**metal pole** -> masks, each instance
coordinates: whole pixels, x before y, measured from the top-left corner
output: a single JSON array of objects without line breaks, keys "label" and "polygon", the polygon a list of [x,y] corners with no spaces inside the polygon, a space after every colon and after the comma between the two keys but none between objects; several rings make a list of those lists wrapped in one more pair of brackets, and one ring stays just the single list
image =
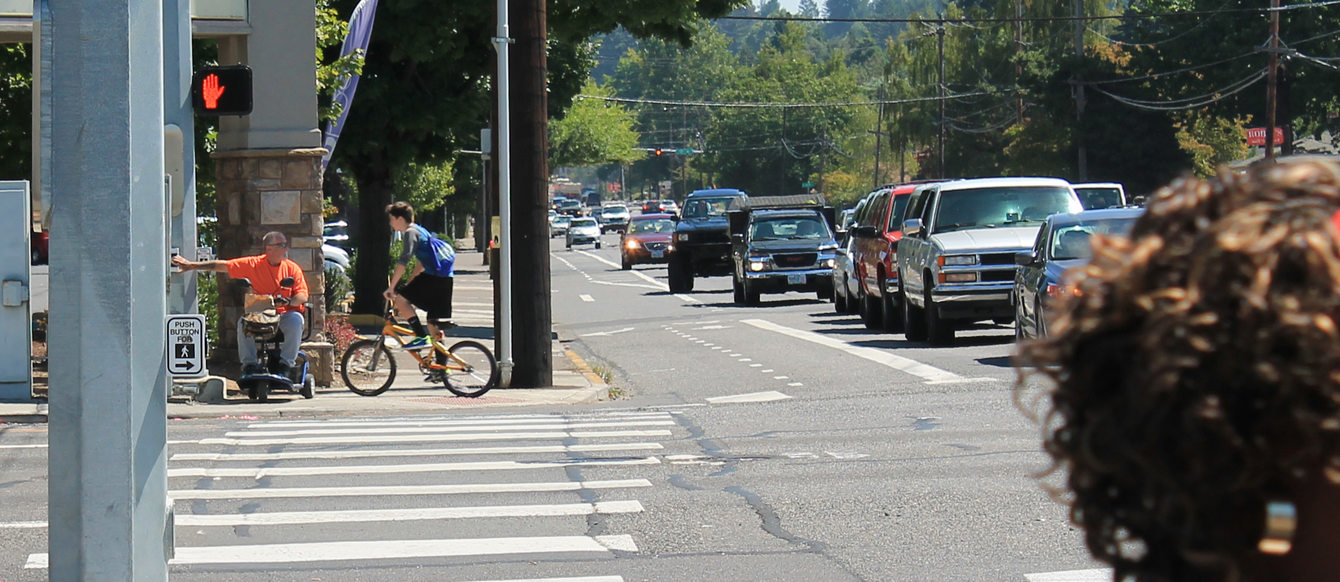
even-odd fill
[{"label": "metal pole", "polygon": [[945,23],[942,19],[937,30],[938,42],[938,85],[939,109],[937,149],[938,153],[938,172],[940,177],[944,178],[948,177],[945,166],[945,145],[946,135],[945,120],[946,116],[945,89],[945,64],[944,59]]},{"label": "metal pole", "polygon": [[1275,144],[1274,128],[1276,124],[1276,114],[1278,93],[1277,88],[1278,81],[1279,29],[1280,21],[1279,0],[1271,0],[1271,17],[1269,31],[1268,71],[1266,104],[1265,157],[1266,161],[1273,161]]},{"label": "metal pole", "polygon": [[[1084,181],[1088,180],[1087,171],[1087,152],[1083,132],[1083,118],[1085,106],[1085,92],[1081,74],[1077,72],[1074,77],[1076,96],[1076,122],[1077,172],[1079,180]],[[1083,0],[1073,0],[1073,7],[1075,19],[1075,54],[1078,59],[1082,59],[1084,55],[1084,37]]]},{"label": "metal pole", "polygon": [[498,55],[498,77],[497,81],[499,122],[497,139],[500,219],[500,263],[499,267],[500,283],[500,332],[497,344],[500,370],[502,374],[500,385],[505,387],[510,385],[511,372],[514,366],[512,351],[512,244],[510,174],[511,170],[509,46],[513,41],[509,36],[507,0],[497,0],[497,36],[493,39]]}]

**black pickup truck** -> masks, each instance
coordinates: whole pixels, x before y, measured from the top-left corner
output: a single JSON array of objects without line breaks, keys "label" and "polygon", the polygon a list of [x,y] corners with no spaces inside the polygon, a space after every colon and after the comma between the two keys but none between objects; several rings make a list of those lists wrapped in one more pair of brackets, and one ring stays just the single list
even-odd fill
[{"label": "black pickup truck", "polygon": [[671,292],[678,293],[692,291],[694,276],[724,275],[731,272],[730,239],[728,229],[727,213],[742,207],[749,198],[744,191],[734,189],[695,190],[686,197],[679,220],[675,227],[668,267],[668,285]]},{"label": "black pickup truck", "polygon": [[798,195],[790,196],[750,197],[744,207],[729,214],[732,250],[734,302],[744,305],[758,305],[761,293],[781,293],[789,291],[815,292],[820,301],[831,298],[833,293],[832,270],[835,263],[838,246],[834,236],[835,209],[827,205],[821,195]]}]

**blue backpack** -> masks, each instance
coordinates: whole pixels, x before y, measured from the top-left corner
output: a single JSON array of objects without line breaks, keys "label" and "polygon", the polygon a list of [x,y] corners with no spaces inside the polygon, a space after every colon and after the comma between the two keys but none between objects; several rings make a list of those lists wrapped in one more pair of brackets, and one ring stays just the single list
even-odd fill
[{"label": "blue backpack", "polygon": [[454,276],[454,266],[455,252],[453,247],[448,243],[434,236],[425,228],[415,223],[414,227],[418,230],[422,243],[415,249],[415,257],[430,275],[446,277]]}]

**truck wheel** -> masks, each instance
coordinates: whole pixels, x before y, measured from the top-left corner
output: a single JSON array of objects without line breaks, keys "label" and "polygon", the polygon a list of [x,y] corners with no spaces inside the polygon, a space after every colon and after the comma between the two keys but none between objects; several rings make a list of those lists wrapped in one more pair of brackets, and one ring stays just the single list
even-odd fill
[{"label": "truck wheel", "polygon": [[922,311],[910,302],[905,293],[901,293],[900,302],[903,308],[904,328],[904,332],[905,338],[909,341],[922,341],[926,339],[927,335],[924,317]]},{"label": "truck wheel", "polygon": [[751,284],[749,280],[745,279],[742,284],[745,305],[750,306],[756,306],[760,304],[760,298],[761,294],[755,283]]},{"label": "truck wheel", "polygon": [[672,254],[667,268],[668,284],[670,292],[675,293],[687,292],[692,290],[692,275],[688,259],[676,253]]},{"label": "truck wheel", "polygon": [[833,295],[834,309],[836,313],[841,314],[846,313],[848,308],[848,299],[846,295],[846,282],[844,277],[842,281],[836,282]]},{"label": "truck wheel", "polygon": [[[894,296],[886,291],[882,297],[881,314],[882,312],[882,326],[886,331],[893,332],[901,332],[904,327],[903,314],[896,302]],[[880,282],[883,289],[888,289],[884,285],[883,281]]]},{"label": "truck wheel", "polygon": [[863,300],[862,318],[866,328],[870,330],[878,330],[882,324],[881,299],[873,296],[867,293],[862,294]]},{"label": "truck wheel", "polygon": [[623,254],[621,262],[621,270],[631,270],[633,265],[629,257],[625,254]]},{"label": "truck wheel", "polygon": [[834,287],[830,279],[828,282],[820,281],[816,290],[816,295],[818,300],[823,301],[832,300],[835,296]]},{"label": "truck wheel", "polygon": [[938,310],[932,302],[931,297],[932,289],[927,287],[925,293],[925,314],[927,339],[934,346],[945,346],[953,343],[955,332],[952,322],[945,320],[939,316]]},{"label": "truck wheel", "polygon": [[733,300],[736,305],[743,305],[745,302],[745,295],[743,285],[737,277],[732,276],[732,284]]}]

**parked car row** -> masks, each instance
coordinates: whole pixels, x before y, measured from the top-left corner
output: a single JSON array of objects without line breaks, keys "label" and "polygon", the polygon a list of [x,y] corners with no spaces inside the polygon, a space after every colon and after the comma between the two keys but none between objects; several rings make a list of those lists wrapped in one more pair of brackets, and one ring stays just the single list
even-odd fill
[{"label": "parked car row", "polygon": [[1080,185],[1089,197],[1082,199],[1076,186],[1054,178],[989,178],[888,186],[867,194],[842,223],[845,228],[831,274],[835,311],[860,314],[867,328],[903,332],[908,339],[946,346],[953,341],[956,331],[971,323],[988,319],[1001,325],[1016,322],[1016,334],[1023,338],[1045,334],[1047,299],[1063,292],[1060,273],[1087,260],[1089,234],[1123,234],[1142,210],[1125,207],[1125,194],[1120,184]]}]

